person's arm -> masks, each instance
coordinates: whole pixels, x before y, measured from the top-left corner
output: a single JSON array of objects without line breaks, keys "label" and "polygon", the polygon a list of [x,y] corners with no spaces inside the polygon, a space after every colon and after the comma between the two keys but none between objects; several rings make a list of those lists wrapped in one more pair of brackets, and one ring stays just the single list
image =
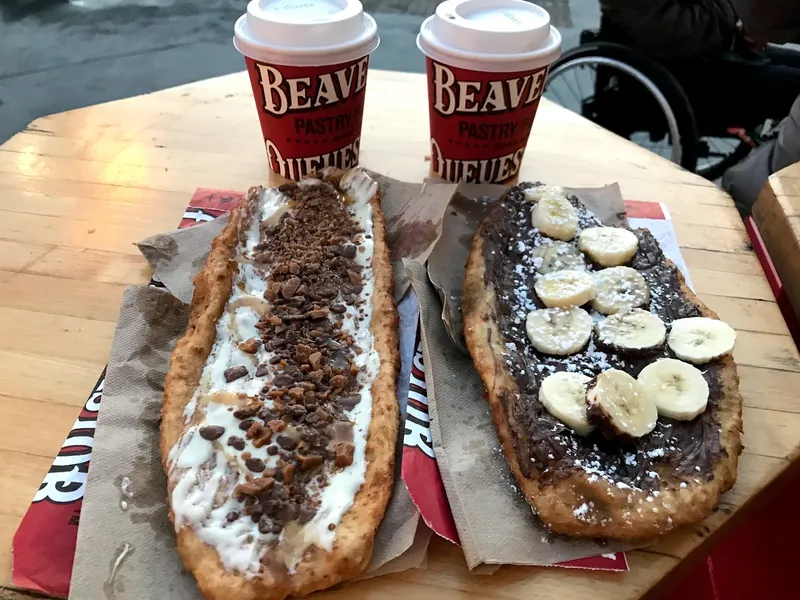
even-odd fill
[{"label": "person's arm", "polygon": [[800,3],[795,0],[732,0],[734,7],[742,22],[744,30],[747,35],[760,42],[786,43],[800,41]]},{"label": "person's arm", "polygon": [[601,0],[603,10],[625,29],[637,46],[655,55],[665,57],[689,57],[730,49],[737,33],[737,17],[730,0],[698,0],[694,2],[679,0]]}]

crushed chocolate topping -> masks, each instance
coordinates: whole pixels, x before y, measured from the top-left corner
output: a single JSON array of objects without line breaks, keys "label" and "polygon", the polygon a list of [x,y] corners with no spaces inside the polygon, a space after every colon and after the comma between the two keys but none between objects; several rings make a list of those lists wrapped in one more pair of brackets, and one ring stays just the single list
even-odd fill
[{"label": "crushed chocolate topping", "polygon": [[336,399],[337,403],[345,410],[350,410],[360,402],[360,396],[349,396],[345,397],[340,397]]},{"label": "crushed chocolate topping", "polygon": [[255,340],[255,338],[251,338],[241,343],[238,346],[239,349],[244,352],[250,354],[254,354],[258,351],[259,341]]},{"label": "crushed chocolate topping", "polygon": [[[265,476],[258,479],[255,479],[246,483],[237,485],[234,491],[234,496],[239,497],[249,496],[253,497],[273,488],[275,484],[274,478],[270,476]],[[246,506],[250,508],[255,505],[255,503]]]},{"label": "crushed chocolate topping", "polygon": [[353,444],[349,442],[341,442],[335,445],[335,464],[339,467],[346,467],[353,463],[354,448],[355,449]]},{"label": "crushed chocolate topping", "polygon": [[230,436],[227,441],[227,445],[228,445],[239,451],[243,451],[246,445],[245,440],[239,437],[235,436]]},{"label": "crushed chocolate topping", "polygon": [[233,412],[233,416],[239,419],[247,419],[256,415],[259,411],[262,405],[261,403],[252,403],[244,407],[238,409]]},{"label": "crushed chocolate topping", "polygon": [[[229,513],[230,522],[245,515],[251,518],[262,534],[279,534],[287,522],[307,523],[315,517],[321,501],[318,493],[328,484],[328,474],[354,463],[353,425],[346,413],[360,402],[362,371],[353,361],[360,351],[344,324],[346,319],[364,320],[364,302],[359,297],[364,288],[362,268],[356,259],[364,234],[333,186],[292,184],[281,188],[290,198],[288,211],[261,224],[259,241],[252,262],[268,274],[263,295],[268,302],[256,326],[261,339],[251,338],[237,345],[242,352],[256,354],[260,347],[272,354],[267,362],[257,365],[254,377],[266,378],[261,394],[231,412],[243,434],[227,438],[227,445],[238,451],[247,471],[246,481],[236,486],[233,497],[242,503],[242,510]],[[223,373],[227,382],[251,376],[246,365],[230,367]],[[253,447],[266,454],[266,459],[258,458]],[[209,435],[223,436],[223,427]]]},{"label": "crushed chocolate topping", "polygon": [[280,447],[286,450],[292,450],[296,448],[298,444],[297,440],[287,436],[282,435],[277,437],[276,442]]},{"label": "crushed chocolate topping", "polygon": [[230,367],[224,371],[224,376],[227,382],[232,382],[245,376],[248,374],[248,370],[246,366],[242,365],[238,365],[240,366]]},{"label": "crushed chocolate topping", "polygon": [[205,426],[200,428],[199,433],[201,437],[207,440],[212,441],[217,439],[221,437],[224,433],[225,429],[221,426]]},{"label": "crushed chocolate topping", "polygon": [[[673,357],[667,346],[646,356],[628,356],[598,347],[592,338],[586,348],[574,355],[563,357],[545,355],[533,349],[525,334],[525,319],[529,311],[543,307],[532,287],[540,261],[532,252],[535,248],[552,242],[531,226],[531,204],[524,199],[523,190],[531,184],[512,187],[490,210],[482,226],[486,283],[495,289],[499,326],[507,352],[503,357],[520,390],[518,397],[506,393],[503,398],[516,454],[522,472],[527,477],[536,471],[544,485],[582,470],[591,478],[604,479],[619,488],[654,489],[664,483],[676,486],[688,479],[706,480],[713,477],[713,466],[724,451],[720,442],[720,428],[717,413],[722,393],[721,364],[711,362],[703,370],[710,389],[708,409],[692,421],[684,422],[660,417],[653,432],[626,445],[607,441],[598,430],[586,437],[579,436],[548,412],[537,398],[542,379],[558,371],[579,372],[592,377],[609,368],[622,369],[635,377],[648,364],[660,357]],[[647,229],[633,230],[639,240],[638,250],[630,265],[640,272],[650,287],[650,310],[668,324],[676,319],[701,315],[699,308],[680,292],[680,276],[675,265],[667,260],[654,237]],[[580,229],[602,225],[574,196],[568,198],[578,211]],[[600,268],[590,264],[586,267],[591,271]]]},{"label": "crushed chocolate topping", "polygon": [[270,372],[269,366],[267,365],[260,365],[256,368],[255,375],[257,377],[262,377],[267,376]]},{"label": "crushed chocolate topping", "polygon": [[250,458],[245,461],[245,465],[250,471],[260,473],[265,471],[266,467],[265,463],[261,459],[255,458]]}]

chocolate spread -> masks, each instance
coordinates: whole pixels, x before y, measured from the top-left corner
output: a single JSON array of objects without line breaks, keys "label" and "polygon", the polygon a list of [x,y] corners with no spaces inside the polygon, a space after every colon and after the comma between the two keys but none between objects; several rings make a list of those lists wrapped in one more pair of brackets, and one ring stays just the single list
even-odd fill
[{"label": "chocolate spread", "polygon": [[[607,440],[597,431],[586,437],[579,436],[547,411],[538,399],[539,387],[544,378],[558,371],[579,372],[592,377],[609,368],[621,369],[636,377],[643,368],[658,358],[674,356],[665,345],[662,350],[637,357],[603,350],[591,339],[586,348],[574,355],[563,357],[546,355],[534,350],[525,333],[525,318],[531,310],[543,307],[533,289],[537,264],[532,249],[551,242],[531,225],[531,203],[524,199],[523,190],[533,184],[512,187],[490,210],[482,226],[486,284],[494,287],[498,311],[498,325],[508,352],[502,356],[520,390],[518,398],[507,393],[503,399],[521,472],[529,478],[535,472],[545,484],[583,470],[591,477],[602,478],[620,488],[653,489],[668,485],[678,485],[687,480],[706,480],[711,479],[714,463],[725,452],[720,443],[720,428],[717,413],[722,394],[721,363],[709,363],[703,370],[710,392],[707,410],[692,421],[678,421],[661,417],[652,433],[627,444]],[[641,273],[650,287],[650,310],[668,324],[676,319],[701,315],[699,308],[680,291],[680,277],[675,265],[668,261],[648,229],[633,230],[639,240],[638,250],[630,265]],[[580,229],[603,225],[573,195],[568,198],[578,212]],[[596,322],[603,317],[589,309]],[[600,268],[587,263],[589,272]]]}]

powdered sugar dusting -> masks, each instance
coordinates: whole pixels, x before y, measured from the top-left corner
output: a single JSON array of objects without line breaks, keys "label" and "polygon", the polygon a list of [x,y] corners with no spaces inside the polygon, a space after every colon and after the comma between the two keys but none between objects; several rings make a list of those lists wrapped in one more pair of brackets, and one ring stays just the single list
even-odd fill
[{"label": "powdered sugar dusting", "polygon": [[[527,381],[527,387],[518,402],[529,404],[521,410],[529,415],[530,446],[524,450],[532,454],[519,461],[525,470],[538,470],[544,480],[577,468],[585,473],[590,482],[605,481],[611,488],[611,493],[626,495],[635,490],[657,489],[661,484],[660,463],[681,464],[690,460],[681,458],[686,451],[673,434],[674,423],[660,419],[653,432],[629,447],[607,442],[598,433],[582,439],[547,412],[537,401],[539,383],[549,375],[561,371],[576,372],[592,377],[607,369],[620,369],[637,376],[642,361],[599,347],[592,336],[582,349],[570,356],[553,356],[537,351],[526,336],[525,325],[528,314],[543,307],[534,290],[534,283],[544,270],[556,270],[565,266],[596,273],[598,266],[584,262],[579,253],[577,262],[571,244],[550,240],[530,224],[531,203],[522,197],[528,183],[512,189],[503,202],[503,227],[500,231],[506,236],[504,244],[487,247],[487,261],[500,261],[508,266],[495,292],[502,301],[501,329],[505,337],[503,358],[511,373],[519,381]],[[650,291],[649,309],[668,324],[675,318],[691,315],[676,314],[670,302],[681,296],[674,290],[674,275],[665,265],[656,244],[654,252],[636,254],[632,265],[647,283]],[[570,199],[578,214],[578,230],[602,225],[575,197]],[[590,518],[591,506],[586,502],[576,509],[583,518]],[[576,340],[565,334],[558,344],[562,347],[574,344]],[[586,308],[594,323],[605,316]],[[648,239],[649,233],[641,230],[634,232],[641,242]],[[649,360],[668,355],[666,350],[656,354]],[[621,293],[631,292],[622,285]],[[686,311],[697,310],[687,306]]]}]

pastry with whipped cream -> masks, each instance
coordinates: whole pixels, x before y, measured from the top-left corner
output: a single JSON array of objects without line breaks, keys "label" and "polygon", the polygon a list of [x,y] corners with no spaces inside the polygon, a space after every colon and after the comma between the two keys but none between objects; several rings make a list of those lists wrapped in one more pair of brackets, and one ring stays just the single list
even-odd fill
[{"label": "pastry with whipped cream", "polygon": [[398,419],[395,379],[399,362],[396,331],[397,315],[392,298],[392,272],[377,184],[360,168],[272,188],[251,187],[216,240],[205,266],[197,278],[187,334],[176,344],[165,386],[161,441],[171,515],[176,531],[179,554],[206,598],[280,600],[326,588],[361,574],[370,560],[375,533],[390,497]]}]

